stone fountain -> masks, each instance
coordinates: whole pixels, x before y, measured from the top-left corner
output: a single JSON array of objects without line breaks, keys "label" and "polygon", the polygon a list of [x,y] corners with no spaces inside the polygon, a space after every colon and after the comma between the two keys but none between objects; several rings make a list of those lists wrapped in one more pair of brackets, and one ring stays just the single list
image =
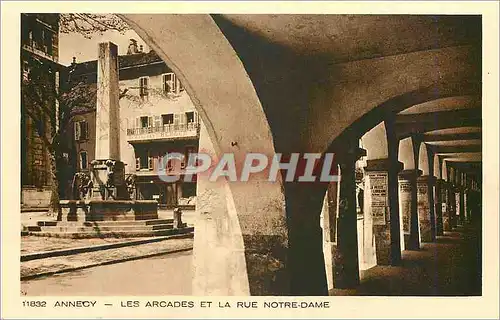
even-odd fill
[{"label": "stone fountain", "polygon": [[39,221],[36,226],[31,227],[31,234],[38,235],[78,238],[85,237],[125,237],[166,235],[192,232],[194,228],[189,228],[183,223],[174,226],[174,219],[158,219],[158,204],[156,200],[139,200],[131,199],[125,179],[125,165],[120,159],[119,90],[118,63],[117,46],[111,42],[99,43],[97,79],[97,91],[95,151],[95,159],[91,163],[90,177],[84,180],[85,198],[78,200],[60,200],[61,211],[56,221]]}]

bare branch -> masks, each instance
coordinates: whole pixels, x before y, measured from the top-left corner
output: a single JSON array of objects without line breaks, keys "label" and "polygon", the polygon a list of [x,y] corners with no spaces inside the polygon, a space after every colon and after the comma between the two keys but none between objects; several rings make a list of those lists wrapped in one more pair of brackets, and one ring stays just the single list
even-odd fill
[{"label": "bare branch", "polygon": [[89,38],[95,33],[102,34],[109,30],[119,31],[122,34],[131,28],[126,23],[114,14],[99,14],[77,13],[64,13],[60,15],[60,33],[78,33],[83,35],[84,37]]}]

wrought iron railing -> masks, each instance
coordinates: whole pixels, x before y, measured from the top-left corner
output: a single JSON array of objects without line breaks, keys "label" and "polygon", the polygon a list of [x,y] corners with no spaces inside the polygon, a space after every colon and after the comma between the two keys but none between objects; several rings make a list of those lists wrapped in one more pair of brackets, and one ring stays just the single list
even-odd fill
[{"label": "wrought iron railing", "polygon": [[199,135],[199,123],[190,122],[186,124],[166,124],[162,126],[157,126],[137,128],[133,128],[127,129],[127,135],[129,138],[133,138],[144,135],[153,134],[153,136],[148,138],[180,137],[187,136],[195,136]]}]

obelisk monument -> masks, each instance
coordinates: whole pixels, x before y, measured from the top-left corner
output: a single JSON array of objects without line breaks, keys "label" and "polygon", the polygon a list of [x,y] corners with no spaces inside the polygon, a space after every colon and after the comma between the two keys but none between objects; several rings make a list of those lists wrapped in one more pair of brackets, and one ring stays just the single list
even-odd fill
[{"label": "obelisk monument", "polygon": [[118,49],[116,45],[110,42],[99,43],[98,50],[97,75],[97,90],[95,146],[95,159],[92,163],[92,171],[93,191],[92,198],[98,200],[123,199],[125,195],[122,189],[124,189],[124,165],[120,160],[119,92],[118,57]]}]

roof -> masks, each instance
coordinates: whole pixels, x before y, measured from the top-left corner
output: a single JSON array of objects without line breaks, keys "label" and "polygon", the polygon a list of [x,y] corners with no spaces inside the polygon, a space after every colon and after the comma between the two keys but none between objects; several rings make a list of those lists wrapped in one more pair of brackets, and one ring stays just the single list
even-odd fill
[{"label": "roof", "polygon": [[[138,53],[134,54],[122,55],[118,56],[119,69],[124,68],[149,64],[151,63],[162,62],[162,59],[157,55],[155,51],[151,50],[150,52],[146,53]],[[97,60],[87,61],[88,62],[77,63],[73,72],[71,72],[75,75],[80,75],[93,73],[97,73]],[[67,68],[72,69],[72,64]]]}]

